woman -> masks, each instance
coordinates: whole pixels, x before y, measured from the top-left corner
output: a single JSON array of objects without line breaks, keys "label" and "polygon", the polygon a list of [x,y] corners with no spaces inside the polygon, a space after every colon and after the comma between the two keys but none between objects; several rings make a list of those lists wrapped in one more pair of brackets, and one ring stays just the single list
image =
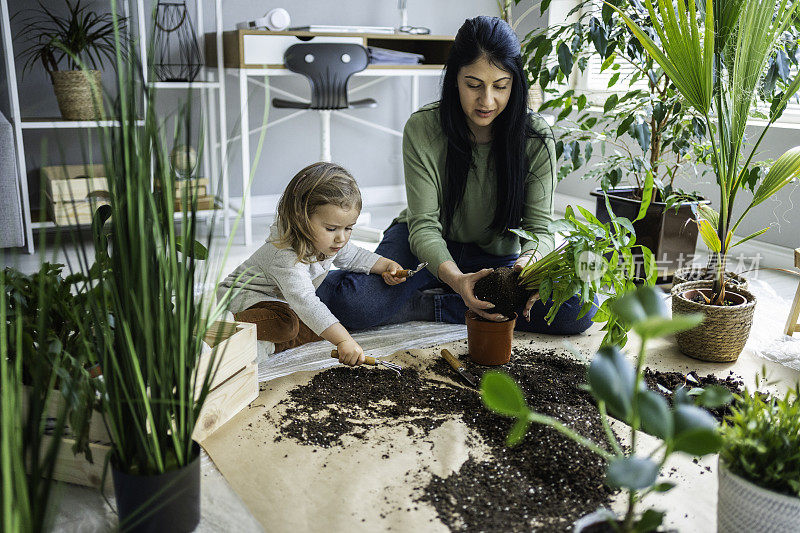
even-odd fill
[{"label": "woman", "polygon": [[[467,307],[487,320],[503,320],[504,316],[492,312],[493,304],[475,298],[474,283],[498,267],[505,266],[521,269],[530,259],[537,260],[553,249],[554,241],[546,229],[552,219],[555,178],[555,147],[552,132],[542,117],[529,113],[527,106],[527,83],[522,67],[519,41],[510,26],[500,19],[482,16],[466,20],[457,34],[446,65],[440,101],[423,107],[412,115],[404,128],[403,153],[408,206],[391,225],[375,252],[410,268],[427,261],[427,269],[395,287],[387,287],[366,275],[347,272],[331,272],[316,293],[345,326],[356,329],[411,320],[432,320],[463,324]],[[592,312],[578,320],[580,305],[578,296],[564,303],[550,326],[543,320],[550,303],[541,303],[535,293],[521,311],[526,320],[517,320],[517,330],[573,335],[590,327]],[[522,242],[508,229],[521,227],[537,235],[540,243]]]}]

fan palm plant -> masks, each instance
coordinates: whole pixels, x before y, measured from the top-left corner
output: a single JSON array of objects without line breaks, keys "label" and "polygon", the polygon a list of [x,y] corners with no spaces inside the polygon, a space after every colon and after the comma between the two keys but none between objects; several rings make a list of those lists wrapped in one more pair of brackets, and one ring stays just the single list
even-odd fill
[{"label": "fan palm plant", "polygon": [[712,142],[711,164],[717,180],[720,198],[719,212],[707,207],[699,209],[698,216],[701,237],[715,256],[715,269],[712,304],[723,305],[725,296],[724,274],[730,249],[765,232],[766,227],[733,243],[733,234],[750,211],[776,193],[800,174],[800,146],[791,149],[779,157],[755,189],[753,198],[738,218],[734,218],[734,205],[738,194],[750,176],[750,165],[768,130],[800,87],[800,75],[787,86],[782,97],[773,103],[767,123],[745,156],[745,128],[756,103],[757,89],[780,38],[796,14],[799,2],[786,0],[751,2],[740,0],[706,0],[705,6],[697,6],[695,0],[677,1],[677,9],[671,0],[645,0],[653,31],[646,31],[626,14],[613,6],[650,55],[668,75],[685,101],[703,118]]}]

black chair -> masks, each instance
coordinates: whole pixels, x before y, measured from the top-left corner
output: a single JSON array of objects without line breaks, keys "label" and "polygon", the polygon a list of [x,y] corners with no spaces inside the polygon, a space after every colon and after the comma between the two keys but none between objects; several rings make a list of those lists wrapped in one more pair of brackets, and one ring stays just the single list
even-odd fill
[{"label": "black chair", "polygon": [[347,94],[348,80],[352,75],[365,69],[370,61],[367,51],[362,45],[345,43],[303,43],[290,46],[284,54],[284,62],[286,67],[293,72],[304,75],[310,81],[311,93],[311,102],[301,102],[275,98],[271,99],[273,106],[277,108],[308,109],[320,111],[321,125],[321,160],[330,162],[330,111],[349,108],[376,107],[378,102],[371,98],[349,102]]}]

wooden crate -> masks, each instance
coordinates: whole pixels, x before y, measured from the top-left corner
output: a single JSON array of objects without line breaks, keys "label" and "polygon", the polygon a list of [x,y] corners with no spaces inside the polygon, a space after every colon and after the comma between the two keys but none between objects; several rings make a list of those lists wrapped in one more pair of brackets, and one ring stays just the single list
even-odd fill
[{"label": "wooden crate", "polygon": [[48,213],[52,221],[58,225],[86,225],[91,224],[93,215],[99,206],[108,204],[108,201],[104,199],[98,199],[84,200],[72,202],[57,202],[48,196]]},{"label": "wooden crate", "polygon": [[241,411],[257,398],[259,393],[257,364],[253,363],[236,373],[214,389],[208,394],[193,433],[194,440],[201,442]]},{"label": "wooden crate", "polygon": [[[244,368],[254,363],[257,356],[256,339],[256,324],[218,321],[210,325],[205,335],[204,341],[212,347],[212,351],[203,355],[198,363],[197,372],[202,374],[207,373],[212,362],[216,369],[216,373],[210,383],[210,389],[214,389]],[[197,380],[197,391],[198,393],[201,380]]]},{"label": "wooden crate", "polygon": [[42,179],[45,183],[47,193],[53,202],[68,202],[85,200],[89,193],[99,191],[108,191],[108,180],[104,177],[105,171],[103,164],[84,164],[82,165],[67,165],[43,166],[40,170]]},{"label": "wooden crate", "polygon": [[[198,365],[198,372],[207,372],[213,358],[219,369],[211,382],[211,389],[206,398],[195,427],[193,438],[199,442],[205,439],[253,401],[259,394],[256,354],[256,324],[218,321],[211,325],[205,335],[205,340],[212,348],[212,352],[203,355]],[[54,471],[54,479],[95,488],[100,488],[106,455],[111,451],[110,439],[100,413],[94,412],[90,426],[89,437],[94,462],[90,464],[83,454],[75,455],[71,451],[75,440],[63,436]],[[56,417],[63,401],[60,394],[48,398],[47,416]],[[112,490],[110,471],[105,485],[106,491]]]}]

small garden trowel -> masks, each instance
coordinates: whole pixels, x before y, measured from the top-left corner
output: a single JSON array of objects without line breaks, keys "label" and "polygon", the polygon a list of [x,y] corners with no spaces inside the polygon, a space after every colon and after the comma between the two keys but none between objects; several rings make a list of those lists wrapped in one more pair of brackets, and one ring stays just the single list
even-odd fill
[{"label": "small garden trowel", "polygon": [[478,388],[478,380],[473,374],[469,373],[466,369],[452,353],[446,349],[443,349],[441,353],[443,357],[457,373],[459,373],[463,379],[473,387]]},{"label": "small garden trowel", "polygon": [[[398,364],[386,361],[380,360],[370,356],[365,356],[365,364],[372,366],[380,365],[392,370],[400,376],[400,371],[403,368]],[[335,349],[331,351],[331,357],[338,359],[339,355],[337,350]]]},{"label": "small garden trowel", "polygon": [[398,271],[396,275],[398,277],[402,277],[409,278],[419,272],[424,268],[428,266],[428,262],[422,262],[413,270],[409,270],[407,269]]}]

